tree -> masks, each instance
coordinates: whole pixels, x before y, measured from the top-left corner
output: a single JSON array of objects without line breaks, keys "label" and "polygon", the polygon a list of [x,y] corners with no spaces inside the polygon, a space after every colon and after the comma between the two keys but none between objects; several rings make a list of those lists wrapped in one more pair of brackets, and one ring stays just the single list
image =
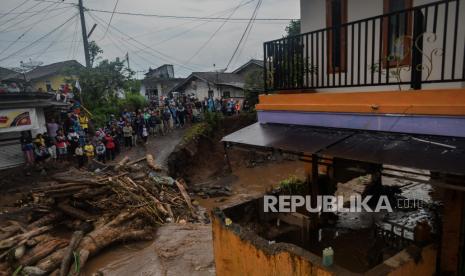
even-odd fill
[{"label": "tree", "polygon": [[[70,69],[66,72],[69,77],[77,78],[81,87],[82,95],[77,95],[79,99],[82,96],[83,105],[93,114],[93,119],[97,125],[103,125],[111,114],[117,115],[124,107],[132,110],[141,108],[147,105],[145,98],[139,94],[141,84],[139,80],[133,79],[135,72],[126,67],[124,59],[117,58],[114,60],[102,59],[100,55],[104,52],[93,40],[89,46],[92,68],[81,67],[78,71]],[[120,99],[122,89],[124,98]],[[93,64],[100,60],[96,66]]]},{"label": "tree", "polygon": [[288,25],[285,29],[286,33],[286,37],[298,35],[301,33],[301,23],[300,19],[296,20],[291,20]]},{"label": "tree", "polygon": [[264,88],[264,81],[263,77],[264,73],[263,70],[256,70],[249,72],[245,77],[245,83],[244,87],[245,93],[245,97],[251,106],[255,106],[258,102],[258,97],[261,92],[263,92]]},{"label": "tree", "polygon": [[100,58],[99,55],[103,53],[103,50],[99,47],[95,41],[91,41],[89,44],[89,52],[91,68],[93,66],[95,61],[96,61]]}]

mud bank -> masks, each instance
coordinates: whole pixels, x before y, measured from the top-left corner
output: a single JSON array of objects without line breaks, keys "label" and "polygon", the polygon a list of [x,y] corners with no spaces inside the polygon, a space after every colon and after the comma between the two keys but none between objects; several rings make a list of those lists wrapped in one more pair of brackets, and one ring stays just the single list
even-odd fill
[{"label": "mud bank", "polygon": [[189,184],[216,176],[221,176],[227,174],[228,170],[222,143],[220,141],[223,136],[238,130],[257,121],[254,113],[247,113],[236,116],[226,117],[195,125],[191,129],[186,132],[183,139],[168,157],[168,166],[169,174],[174,176],[183,178]]}]

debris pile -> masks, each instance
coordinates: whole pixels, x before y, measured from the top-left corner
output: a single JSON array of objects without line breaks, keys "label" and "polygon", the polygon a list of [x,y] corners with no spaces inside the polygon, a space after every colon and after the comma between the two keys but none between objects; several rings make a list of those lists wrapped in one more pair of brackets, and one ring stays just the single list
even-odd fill
[{"label": "debris pile", "polygon": [[[32,190],[22,202],[22,209],[27,210],[27,219],[23,221],[9,220],[0,227],[0,275],[22,274],[27,275],[77,275],[88,259],[110,245],[119,242],[152,239],[157,226],[169,222],[196,222],[203,219],[193,205],[182,180],[175,180],[165,175],[155,163],[151,154],[144,158],[131,162],[127,157],[116,165],[102,169],[97,173],[72,169],[52,176],[52,181]],[[145,160],[146,166],[140,164]]]}]

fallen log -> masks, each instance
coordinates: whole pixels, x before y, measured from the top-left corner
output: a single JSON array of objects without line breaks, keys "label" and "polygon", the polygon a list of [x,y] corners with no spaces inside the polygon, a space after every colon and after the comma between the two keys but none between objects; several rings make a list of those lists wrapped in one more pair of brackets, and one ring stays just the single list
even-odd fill
[{"label": "fallen log", "polygon": [[57,250],[45,258],[41,260],[37,263],[36,267],[48,273],[52,272],[53,271],[59,267],[63,258],[66,248],[62,248]]},{"label": "fallen log", "polygon": [[113,168],[117,171],[118,171],[125,167],[125,166],[130,160],[131,159],[127,156],[125,156],[122,160],[118,162],[118,164]]},{"label": "fallen log", "polygon": [[128,166],[130,166],[140,162],[146,160],[146,156],[140,158],[127,163]]},{"label": "fallen log", "polygon": [[160,166],[156,165],[154,158],[151,154],[147,154],[146,157],[147,165],[152,169],[155,171],[160,171],[163,169]]},{"label": "fallen log", "polygon": [[159,199],[158,199],[149,192],[148,191],[145,187],[134,182],[131,178],[127,177],[124,178],[135,187],[142,191],[146,197],[147,197],[153,200],[158,211],[162,213],[164,216],[169,215],[169,213],[168,212],[160,201]]},{"label": "fallen log", "polygon": [[39,219],[28,225],[28,229],[32,229],[46,225],[52,224],[53,223],[63,216],[61,212],[52,212],[54,213],[50,213],[44,216]]},{"label": "fallen log", "polygon": [[19,224],[15,224],[3,228],[1,229],[0,230],[3,233],[0,233],[0,240],[3,240],[11,237],[15,235],[22,230],[22,228]]},{"label": "fallen log", "polygon": [[190,210],[191,214],[193,214],[194,210],[193,206],[192,205],[191,199],[185,188],[180,182],[176,180],[175,183],[181,193],[182,197],[183,195],[184,200],[188,206]]},{"label": "fallen log", "polygon": [[[85,265],[88,258],[96,254],[111,244],[124,241],[145,240],[149,240],[153,239],[152,233],[154,229],[150,228],[139,230],[131,228],[135,226],[129,221],[144,212],[140,209],[132,212],[123,212],[111,221],[96,229],[84,237],[79,245],[79,259],[81,268]],[[127,225],[124,224],[128,222]]]},{"label": "fallen log", "polygon": [[[96,254],[111,244],[123,241],[136,240],[148,240],[152,239],[153,228],[149,228],[141,230],[135,229],[136,225],[131,220],[137,216],[145,213],[140,208],[139,210],[128,212],[123,212],[112,220],[106,223],[102,221],[97,223],[98,227],[82,238],[78,246],[73,252],[79,252],[79,265],[81,268],[85,265],[88,258]],[[61,266],[63,259],[67,256],[68,248],[62,248],[57,250],[37,263],[36,267],[48,273],[51,273]],[[78,275],[71,269],[70,275]],[[75,267],[74,263],[71,267]]]},{"label": "fallen log", "polygon": [[57,206],[60,210],[69,215],[75,218],[76,218],[87,221],[93,220],[93,216],[90,214],[84,211],[71,206],[67,203],[66,202],[62,202],[57,205]]},{"label": "fallen log", "polygon": [[71,182],[73,183],[68,183],[58,184],[40,187],[32,189],[32,192],[43,192],[51,190],[56,190],[68,188],[73,187],[86,185],[89,186],[101,185],[99,183],[93,182],[76,182],[78,183]]},{"label": "fallen log", "polygon": [[8,249],[16,245],[24,244],[27,240],[33,237],[41,234],[53,228],[51,227],[53,226],[42,226],[44,227],[37,228],[30,231],[22,234],[16,235],[7,239],[0,241],[0,249]]},{"label": "fallen log", "polygon": [[68,243],[68,242],[62,239],[50,239],[50,240],[37,244],[33,249],[28,252],[20,259],[19,263],[24,266],[28,266],[33,265],[53,252],[57,249],[65,247]]},{"label": "fallen log", "polygon": [[71,263],[71,258],[73,254],[73,253],[83,237],[84,233],[81,231],[77,231],[75,232],[74,232],[69,244],[64,253],[63,259],[61,263],[59,276],[64,276],[68,275],[70,263]]}]

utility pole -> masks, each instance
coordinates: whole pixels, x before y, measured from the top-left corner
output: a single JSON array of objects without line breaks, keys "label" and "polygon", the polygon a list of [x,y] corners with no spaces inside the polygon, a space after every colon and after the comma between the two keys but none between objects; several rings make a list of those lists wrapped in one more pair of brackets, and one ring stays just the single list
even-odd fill
[{"label": "utility pole", "polygon": [[127,66],[130,71],[129,55],[129,54],[127,51],[126,58]]},{"label": "utility pole", "polygon": [[86,63],[86,67],[89,68],[91,67],[90,60],[89,48],[88,37],[86,27],[85,18],[84,13],[83,0],[79,0],[79,4],[78,4],[80,16],[82,33],[84,47],[85,59]]}]

